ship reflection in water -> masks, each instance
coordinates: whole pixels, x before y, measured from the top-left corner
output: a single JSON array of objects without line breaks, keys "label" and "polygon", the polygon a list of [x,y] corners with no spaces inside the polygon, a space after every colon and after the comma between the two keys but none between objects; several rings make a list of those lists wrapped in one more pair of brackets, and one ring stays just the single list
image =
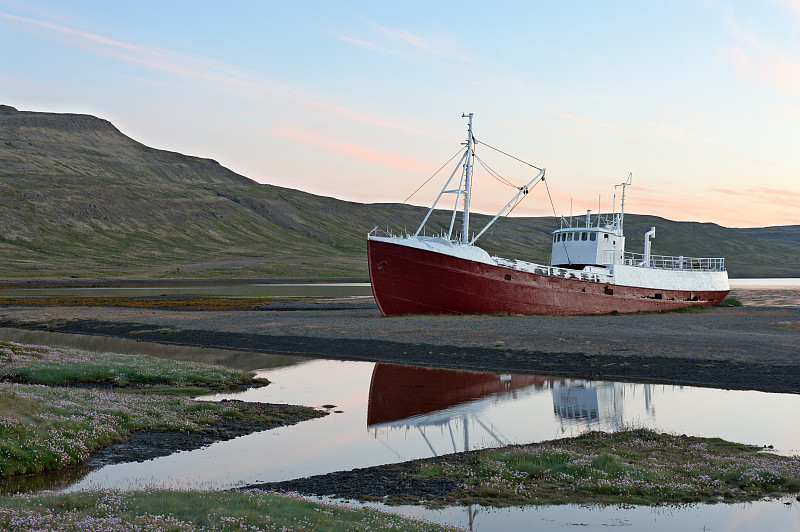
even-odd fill
[{"label": "ship reflection in water", "polygon": [[277,481],[471,450],[578,436],[588,430],[612,431],[632,426],[676,433],[719,438],[754,445],[774,445],[774,452],[791,455],[800,453],[800,424],[786,421],[800,409],[800,395],[720,390],[666,385],[604,382],[529,375],[505,375],[333,360],[311,360],[302,363],[256,371],[257,376],[271,380],[270,386],[204,397],[208,400],[234,399],[249,402],[319,405],[336,405],[335,413],[318,419],[266,431],[145,462],[105,466],[73,484],[72,488],[137,489],[148,487],[202,486],[209,489],[228,489],[258,482]]},{"label": "ship reflection in water", "polygon": [[[396,438],[394,431],[419,434],[434,456],[481,447],[521,443],[518,431],[508,432],[504,412],[517,417],[516,423],[527,424],[536,420],[522,418],[513,404],[523,400],[536,400],[549,395],[552,399],[552,411],[555,417],[541,427],[548,426],[552,437],[569,436],[589,430],[616,431],[626,424],[624,406],[627,386],[623,383],[577,380],[528,375],[509,375],[380,364],[375,364],[370,385],[366,425],[376,438],[383,438],[388,444]],[[651,420],[655,418],[651,384],[640,385],[645,416]],[[441,446],[442,434],[446,445]],[[438,439],[439,448],[434,442]]]},{"label": "ship reflection in water", "polygon": [[[482,420],[483,413],[505,401],[514,401],[522,395],[543,389],[548,385],[549,378],[521,375],[505,375],[404,366],[378,363],[374,368],[370,385],[367,415],[367,426],[378,436],[381,431],[394,429],[418,431],[434,455],[470,449],[470,425],[476,424],[501,446],[508,443],[492,422]],[[425,432],[432,428],[446,429],[453,447],[443,450],[436,450]],[[459,431],[458,441],[464,443],[460,448],[456,441]]]},{"label": "ship reflection in water", "polygon": [[[551,389],[553,398],[554,412],[561,423],[562,432],[566,432],[566,426],[578,427],[589,430],[617,431],[625,426],[624,412],[625,384],[617,382],[605,382],[565,380],[553,381]],[[652,397],[652,384],[642,384],[644,410],[649,419],[655,419],[655,409]]]}]

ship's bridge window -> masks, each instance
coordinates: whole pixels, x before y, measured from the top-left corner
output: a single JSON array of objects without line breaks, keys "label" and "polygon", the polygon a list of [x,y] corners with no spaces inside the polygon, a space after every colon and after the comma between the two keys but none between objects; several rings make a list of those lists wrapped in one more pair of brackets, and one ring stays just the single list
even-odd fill
[{"label": "ship's bridge window", "polygon": [[567,239],[568,241],[572,241],[573,239],[573,233],[567,233]]},{"label": "ship's bridge window", "polygon": [[591,233],[590,234],[590,240],[592,241],[596,241],[597,237],[597,234],[593,232]]},{"label": "ship's bridge window", "polygon": [[586,232],[582,232],[581,235],[581,239],[582,241],[586,241],[588,237]]}]

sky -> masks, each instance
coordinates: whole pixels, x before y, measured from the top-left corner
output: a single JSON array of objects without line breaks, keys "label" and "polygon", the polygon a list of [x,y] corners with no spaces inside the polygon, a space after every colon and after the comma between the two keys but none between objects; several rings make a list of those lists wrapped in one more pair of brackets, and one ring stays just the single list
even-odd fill
[{"label": "sky", "polygon": [[[477,154],[487,167],[519,187],[535,176],[536,170],[490,149],[489,145],[545,170],[553,207],[545,187],[536,187],[512,215],[564,215],[620,209],[619,184],[632,174],[625,211],[746,228],[800,223],[800,0],[730,1],[500,1],[489,2],[278,1],[78,1],[0,0],[0,102],[20,110],[91,114],[109,120],[126,135],[149,146],[209,158],[256,181],[362,203],[403,202],[457,152],[466,138],[466,113],[472,113]],[[494,215],[516,193],[476,165],[471,210]],[[445,168],[407,202],[430,206],[452,168]]]}]

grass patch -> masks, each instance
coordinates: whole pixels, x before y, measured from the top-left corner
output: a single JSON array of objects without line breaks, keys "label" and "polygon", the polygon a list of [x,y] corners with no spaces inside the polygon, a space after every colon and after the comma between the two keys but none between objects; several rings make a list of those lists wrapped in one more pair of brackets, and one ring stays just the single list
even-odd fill
[{"label": "grass patch", "polygon": [[86,460],[91,452],[109,444],[121,441],[134,431],[197,431],[227,419],[241,419],[258,423],[265,428],[295,423],[305,419],[322,416],[324,412],[301,406],[281,406],[266,408],[251,404],[238,402],[214,403],[195,401],[186,397],[129,393],[125,391],[81,388],[72,388],[0,383],[0,477],[46,472],[80,464]]},{"label": "grass patch", "polygon": [[454,530],[453,528],[393,515],[369,509],[354,509],[341,506],[320,504],[296,497],[260,492],[230,492],[164,491],[149,490],[132,492],[95,491],[64,494],[49,493],[0,497],[0,530],[104,530],[169,531],[173,532],[203,530],[301,530],[352,531],[385,530],[429,531]]},{"label": "grass patch", "polygon": [[51,385],[105,385],[111,387],[128,387],[143,388],[150,393],[153,386],[160,386],[159,392],[178,393],[182,395],[196,394],[209,390],[219,391],[230,390],[247,386],[268,384],[264,379],[253,379],[253,373],[200,363],[166,360],[144,355],[129,355],[110,353],[96,353],[70,348],[59,348],[0,341],[0,380],[19,383]]},{"label": "grass patch", "polygon": [[718,306],[725,307],[742,307],[743,305],[740,299],[734,296],[727,296],[720,302]]},{"label": "grass patch", "polygon": [[204,392],[238,388],[247,385],[264,384],[268,381],[254,379],[251,373],[198,363],[164,360],[147,356],[89,352],[73,349],[0,342],[0,379],[7,382],[0,382],[0,477],[45,472],[80,464],[86,460],[91,452],[109,444],[121,441],[134,431],[196,431],[227,419],[241,419],[267,428],[294,423],[327,414],[315,409],[298,406],[269,406],[232,401],[220,403],[194,401],[187,396]]},{"label": "grass patch", "polygon": [[742,502],[800,492],[800,457],[785,457],[764,453],[758,448],[717,439],[660,434],[646,429],[635,429],[611,434],[592,432],[575,438],[468,453],[423,462],[415,475],[421,478],[432,479],[447,477],[458,481],[458,487],[442,500],[426,500],[425,504],[475,504],[499,506],[579,503],[584,504],[634,504]]}]

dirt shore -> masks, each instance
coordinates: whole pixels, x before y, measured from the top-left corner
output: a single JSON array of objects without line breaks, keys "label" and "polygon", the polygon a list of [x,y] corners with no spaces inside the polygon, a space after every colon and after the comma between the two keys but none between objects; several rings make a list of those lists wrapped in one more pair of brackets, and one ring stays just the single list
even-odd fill
[{"label": "dirt shore", "polygon": [[364,299],[336,300],[278,300],[269,305],[247,310],[210,311],[105,307],[7,307],[0,309],[0,326],[117,337],[165,343],[311,357],[398,363],[425,366],[600,379],[704,386],[708,387],[800,393],[800,308],[733,307],[702,310],[679,313],[563,317],[543,316],[432,316],[382,317],[373,301]]},{"label": "dirt shore", "polygon": [[[91,467],[117,464],[129,462],[140,462],[182,451],[198,449],[219,441],[225,441],[257,432],[297,423],[309,418],[297,414],[293,411],[296,407],[292,405],[265,403],[246,403],[249,409],[271,414],[272,421],[254,421],[243,419],[226,419],[218,423],[195,432],[165,431],[137,432],[132,434],[122,442],[105,447],[92,453],[86,465]],[[275,419],[273,415],[284,413],[281,420]]]}]

